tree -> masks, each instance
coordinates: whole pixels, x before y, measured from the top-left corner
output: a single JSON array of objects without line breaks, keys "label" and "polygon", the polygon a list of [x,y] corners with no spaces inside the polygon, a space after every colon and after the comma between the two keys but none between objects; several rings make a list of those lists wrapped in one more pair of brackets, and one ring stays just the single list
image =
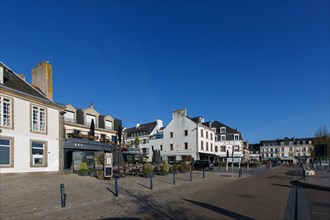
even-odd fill
[{"label": "tree", "polygon": [[138,148],[138,147],[140,143],[139,139],[136,135],[134,142],[135,147]]},{"label": "tree", "polygon": [[327,147],[327,157],[330,157],[330,134],[326,126],[325,125],[321,125],[315,132],[315,137],[314,146],[311,151],[311,156],[314,157],[315,157],[315,147],[318,145],[326,145]]}]

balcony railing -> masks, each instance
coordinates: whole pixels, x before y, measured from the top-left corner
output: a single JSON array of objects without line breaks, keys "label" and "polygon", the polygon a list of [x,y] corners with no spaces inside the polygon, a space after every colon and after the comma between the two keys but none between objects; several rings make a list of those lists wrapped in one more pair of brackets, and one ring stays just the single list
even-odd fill
[{"label": "balcony railing", "polygon": [[110,137],[106,135],[95,132],[93,136],[90,132],[79,131],[77,130],[68,130],[67,129],[65,138],[70,139],[74,138],[81,139],[91,140],[105,143],[109,143],[112,141]]}]

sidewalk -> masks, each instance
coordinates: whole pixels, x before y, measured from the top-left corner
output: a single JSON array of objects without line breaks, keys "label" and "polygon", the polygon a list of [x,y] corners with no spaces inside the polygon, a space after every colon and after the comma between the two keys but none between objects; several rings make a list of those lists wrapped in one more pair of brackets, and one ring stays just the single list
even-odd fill
[{"label": "sidewalk", "polygon": [[325,170],[320,169],[317,171],[315,176],[306,176],[305,179],[301,178],[297,180],[298,183],[305,187],[317,189],[322,190],[330,191],[330,167],[327,167],[323,169]]}]

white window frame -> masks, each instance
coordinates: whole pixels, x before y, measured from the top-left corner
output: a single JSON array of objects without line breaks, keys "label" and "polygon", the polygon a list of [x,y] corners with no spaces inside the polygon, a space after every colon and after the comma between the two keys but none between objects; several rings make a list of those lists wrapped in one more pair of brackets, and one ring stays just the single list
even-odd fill
[{"label": "white window frame", "polygon": [[[106,120],[105,123],[105,129],[112,130],[113,128],[113,122],[109,120]],[[107,125],[107,122],[110,123],[110,126]]]},{"label": "white window frame", "polygon": [[[47,142],[43,141],[35,140],[31,140],[31,167],[47,167],[47,160],[48,162],[47,156],[48,152],[47,151]],[[37,153],[33,153],[33,150],[42,150],[42,154]],[[36,159],[42,159],[42,164],[40,164],[36,163]],[[33,146],[35,142],[37,144],[42,144],[42,147]]]},{"label": "white window frame", "polygon": [[12,100],[11,98],[3,97],[1,95],[0,100],[0,126],[3,127],[8,128],[12,128],[13,123],[12,121],[13,117],[12,104]]},{"label": "white window frame", "polygon": [[234,134],[234,140],[239,140],[239,134]]},{"label": "white window frame", "polygon": [[[72,111],[65,110],[66,113],[64,115],[64,121],[69,122],[75,123],[75,113]],[[68,117],[69,115],[73,117]]]},{"label": "white window frame", "polygon": [[37,106],[36,105],[32,105],[31,117],[32,125],[31,130],[34,132],[47,133],[47,113],[46,108]]},{"label": "white window frame", "polygon": [[87,114],[86,115],[86,125],[89,125],[87,126],[91,125],[92,118],[93,120],[94,118],[94,125],[95,127],[97,123],[96,120],[96,116],[95,115]]},{"label": "white window frame", "polygon": [[220,133],[223,134],[227,133],[226,132],[226,127],[221,127],[220,129]]},{"label": "white window frame", "polygon": [[226,135],[221,135],[221,141],[226,141]]}]

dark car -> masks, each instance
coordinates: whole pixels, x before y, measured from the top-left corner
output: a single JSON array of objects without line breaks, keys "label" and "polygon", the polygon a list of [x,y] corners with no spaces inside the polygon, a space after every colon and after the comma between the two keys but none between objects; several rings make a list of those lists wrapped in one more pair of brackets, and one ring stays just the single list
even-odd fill
[{"label": "dark car", "polygon": [[210,161],[206,160],[196,160],[193,165],[193,168],[196,170],[213,170],[214,166]]}]

